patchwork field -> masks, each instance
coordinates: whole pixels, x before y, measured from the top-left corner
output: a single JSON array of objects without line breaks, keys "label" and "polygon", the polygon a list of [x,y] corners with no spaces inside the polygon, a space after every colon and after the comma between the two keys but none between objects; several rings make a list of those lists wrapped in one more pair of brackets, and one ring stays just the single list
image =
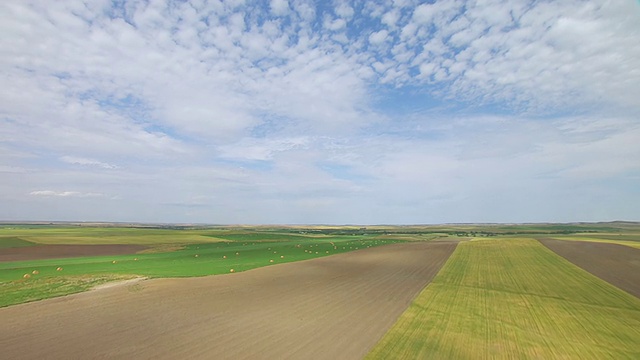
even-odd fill
[{"label": "patchwork field", "polygon": [[557,255],[533,239],[502,239],[476,241],[461,243],[438,275],[415,300],[367,358],[372,359],[419,359],[423,358],[454,359],[495,359],[499,358],[524,359],[640,359],[640,300],[579,268]]},{"label": "patchwork field", "polygon": [[129,359],[134,358],[245,359],[361,359],[379,340],[416,295],[438,271],[456,247],[456,242],[417,242],[382,246],[310,260],[271,266],[235,274],[187,279],[156,279],[53,299],[7,307],[0,309],[0,346],[3,356],[13,359],[64,358],[92,358]]},{"label": "patchwork field", "polygon": [[109,224],[97,226],[83,224],[0,226],[0,349],[7,358],[113,358],[208,358],[377,359],[407,359],[430,358],[481,359],[517,358],[530,359],[640,359],[640,305],[640,226],[632,222],[590,224],[458,225],[394,227],[202,227],[123,228]]},{"label": "patchwork field", "polygon": [[542,238],[538,240],[544,245],[559,255],[576,265],[596,276],[640,298],[640,249],[618,244],[575,241],[568,241]]},{"label": "patchwork field", "polygon": [[107,244],[123,245],[128,244],[154,246],[160,244],[182,244],[205,243],[220,241],[213,235],[230,233],[226,231],[222,231],[190,229],[150,228],[108,227],[74,226],[75,227],[52,225],[12,226],[8,225],[0,228],[0,243],[12,238],[41,245],[54,244],[74,245]]},{"label": "patchwork field", "polygon": [[[163,277],[191,277],[240,272],[260,267],[316,258],[400,242],[393,239],[381,239],[363,235],[341,236],[305,236],[289,234],[217,231],[200,231],[196,238],[216,238],[211,242],[188,244],[170,244],[174,230],[167,231],[165,240],[156,244],[135,245],[135,237],[120,229],[112,229],[114,234],[128,234],[122,239],[123,244],[114,244],[118,236],[107,236],[106,245],[100,237],[92,240],[93,245],[64,245],[35,243],[26,231],[22,237],[0,237],[0,259],[16,260],[23,257],[30,260],[0,262],[0,307],[83,291],[105,282],[140,277],[156,278]],[[55,228],[49,236],[53,238],[60,237],[60,243],[68,240],[68,234]],[[140,242],[147,243],[147,234],[140,231]],[[158,230],[150,230],[153,236],[158,236]],[[108,230],[102,229],[99,233],[106,234]],[[91,229],[88,233],[96,232]]]}]

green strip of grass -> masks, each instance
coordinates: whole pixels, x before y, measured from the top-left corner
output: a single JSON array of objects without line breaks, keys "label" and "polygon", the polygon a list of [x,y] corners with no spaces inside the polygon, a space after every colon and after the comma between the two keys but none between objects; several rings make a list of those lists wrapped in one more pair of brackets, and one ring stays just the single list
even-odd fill
[{"label": "green strip of grass", "polygon": [[[193,244],[188,245],[177,251],[157,253],[144,253],[114,256],[103,256],[0,263],[0,306],[4,306],[82,291],[73,286],[62,286],[67,280],[73,282],[75,278],[112,276],[123,278],[139,276],[154,278],[161,277],[191,277],[230,273],[231,268],[238,272],[265,266],[295,261],[306,260],[365,248],[400,242],[399,240],[369,238],[365,236],[347,236],[349,237],[303,238],[293,241],[251,242],[253,241]],[[60,286],[62,290],[52,291]],[[16,296],[15,292],[23,295]]]},{"label": "green strip of grass", "polygon": [[37,244],[24,240],[18,237],[2,236],[4,237],[0,237],[0,248],[8,248],[25,247],[37,245]]},{"label": "green strip of grass", "polygon": [[640,300],[593,276],[558,256],[534,240],[526,239],[477,241],[461,243],[435,279],[414,301],[407,310],[366,358],[371,359],[493,359],[497,358],[538,359],[564,358],[579,359],[640,359]]},{"label": "green strip of grass", "polygon": [[68,276],[48,277],[42,277],[36,278],[35,274],[32,278],[6,282],[0,282],[0,307],[28,302],[71,294],[85,291],[102,284],[109,282],[134,278],[134,276],[101,274],[101,275]]}]

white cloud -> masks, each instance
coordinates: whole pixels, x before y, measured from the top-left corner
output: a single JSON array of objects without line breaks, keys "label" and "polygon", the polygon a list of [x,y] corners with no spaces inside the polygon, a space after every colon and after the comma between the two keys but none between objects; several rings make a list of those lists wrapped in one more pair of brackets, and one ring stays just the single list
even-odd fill
[{"label": "white cloud", "polygon": [[[450,77],[441,72],[440,81],[453,82],[450,92],[453,96],[462,96],[467,99],[477,99],[479,91],[485,98],[495,102],[507,101],[526,106],[531,110],[546,109],[555,109],[567,106],[591,106],[595,103],[613,106],[636,107],[627,95],[635,91],[633,81],[625,81],[620,76],[624,73],[637,76],[629,65],[640,62],[640,54],[632,44],[632,39],[640,34],[640,29],[630,23],[639,16],[637,7],[631,8],[629,3],[602,3],[595,7],[593,3],[574,2],[530,4],[528,11],[521,2],[489,2],[482,4],[466,4],[464,16],[451,23],[435,23],[436,28],[435,35],[428,44],[438,42],[444,45],[423,47],[430,52],[421,59],[430,63],[443,62],[447,59],[456,59],[459,52],[464,53],[464,57],[473,61],[455,63],[455,76]],[[440,11],[448,13],[459,8],[433,4],[419,6],[414,13],[415,22],[421,24],[428,22]],[[616,63],[628,71],[615,69]],[[456,28],[455,24],[464,22],[465,26]]]},{"label": "white cloud", "polygon": [[314,3],[310,0],[296,0],[292,2],[292,6],[295,10],[300,18],[306,22],[310,22],[313,21],[316,15],[315,7]]},{"label": "white cloud", "polygon": [[346,3],[342,2],[336,6],[335,11],[336,15],[337,15],[343,18],[349,19],[353,17],[354,13],[354,9]]},{"label": "white cloud", "polygon": [[334,31],[340,30],[346,27],[346,22],[345,20],[340,18],[336,19],[326,18],[324,22],[324,27],[329,30]]},{"label": "white cloud", "polygon": [[383,43],[388,40],[389,36],[389,34],[387,30],[380,30],[380,31],[372,33],[369,37],[369,42],[374,45],[378,45]]},{"label": "white cloud", "polygon": [[107,163],[98,161],[93,159],[89,159],[80,157],[64,156],[59,159],[62,161],[71,164],[83,165],[88,166],[94,166],[106,169],[117,169],[119,166]]},{"label": "white cloud", "polygon": [[400,15],[398,11],[390,11],[392,12],[388,12],[382,16],[381,22],[388,26],[393,28],[396,24],[399,19]]},{"label": "white cloud", "polygon": [[420,76],[424,77],[428,77],[433,74],[434,70],[435,70],[437,65],[432,63],[422,63],[419,68],[420,72]]},{"label": "white cloud", "polygon": [[225,158],[244,160],[269,160],[273,159],[274,154],[295,149],[307,148],[310,139],[306,137],[294,137],[296,138],[273,139],[264,140],[246,139],[232,145],[220,146],[221,156]]},{"label": "white cloud", "polygon": [[103,197],[104,195],[100,193],[85,193],[74,191],[63,191],[41,190],[36,190],[38,191],[33,191],[28,194],[32,196],[57,197]]},{"label": "white cloud", "polygon": [[436,5],[432,4],[423,4],[417,7],[416,7],[413,13],[413,17],[417,22],[421,24],[425,24],[431,22],[433,18],[436,13]]},{"label": "white cloud", "polygon": [[270,5],[271,12],[275,15],[280,16],[287,15],[290,10],[288,0],[271,0]]}]

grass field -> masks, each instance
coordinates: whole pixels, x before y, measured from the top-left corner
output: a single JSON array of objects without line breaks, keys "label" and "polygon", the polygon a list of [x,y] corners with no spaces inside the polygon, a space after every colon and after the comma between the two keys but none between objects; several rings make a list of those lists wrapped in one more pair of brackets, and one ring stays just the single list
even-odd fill
[{"label": "grass field", "polygon": [[416,299],[369,355],[367,359],[416,359],[420,358],[453,359],[528,358],[533,359],[567,358],[574,359],[640,359],[640,300],[573,265],[532,239],[502,239],[465,242],[460,245],[436,278]]},{"label": "grass field", "polygon": [[18,237],[12,236],[3,236],[1,237],[0,238],[0,249],[3,248],[8,248],[25,247],[37,245],[37,244],[25,240]]},{"label": "grass field", "polygon": [[[305,237],[292,235],[227,233],[224,238],[215,238],[217,242],[189,244],[167,245],[171,239],[162,241],[166,245],[142,253],[111,256],[99,256],[23,261],[0,262],[0,306],[4,306],[83,291],[103,282],[140,276],[145,277],[189,277],[210,275],[244,271],[255,268],[287,262],[305,260],[370,247],[399,242],[392,239],[378,239],[366,236],[318,237]],[[125,231],[124,240],[119,240],[127,244],[146,244],[150,236],[159,236],[152,230],[152,235],[142,232],[140,241],[136,241],[135,232]],[[12,237],[0,237],[0,246],[24,246],[27,241]],[[51,238],[61,237],[66,238],[69,231],[53,231]],[[112,238],[106,242],[117,241],[117,236],[101,229],[98,233],[107,233]],[[93,239],[93,243],[103,243],[101,238]],[[44,234],[38,233],[37,237],[46,236],[46,230]],[[121,229],[112,232],[122,234]],[[197,235],[206,238],[206,234]]]}]

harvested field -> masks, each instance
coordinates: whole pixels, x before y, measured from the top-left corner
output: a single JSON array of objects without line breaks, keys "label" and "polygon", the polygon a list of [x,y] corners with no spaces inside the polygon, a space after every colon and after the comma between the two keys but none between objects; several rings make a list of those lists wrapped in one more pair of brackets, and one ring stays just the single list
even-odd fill
[{"label": "harvested field", "polygon": [[240,273],[200,278],[151,280],[0,309],[0,347],[7,358],[18,359],[47,358],[101,358],[280,359],[361,359],[378,341],[414,298],[435,275],[456,247],[456,243],[405,243],[373,248],[305,261],[266,267]]},{"label": "harvested field", "polygon": [[623,290],[640,298],[640,249],[630,247],[618,244],[559,240],[546,238],[543,238],[538,240],[548,248],[569,261],[596,276]]},{"label": "harvested field", "polygon": [[19,261],[76,257],[91,256],[114,255],[119,255],[132,254],[147,249],[147,246],[135,245],[38,245],[34,246],[0,248],[0,262]]}]

